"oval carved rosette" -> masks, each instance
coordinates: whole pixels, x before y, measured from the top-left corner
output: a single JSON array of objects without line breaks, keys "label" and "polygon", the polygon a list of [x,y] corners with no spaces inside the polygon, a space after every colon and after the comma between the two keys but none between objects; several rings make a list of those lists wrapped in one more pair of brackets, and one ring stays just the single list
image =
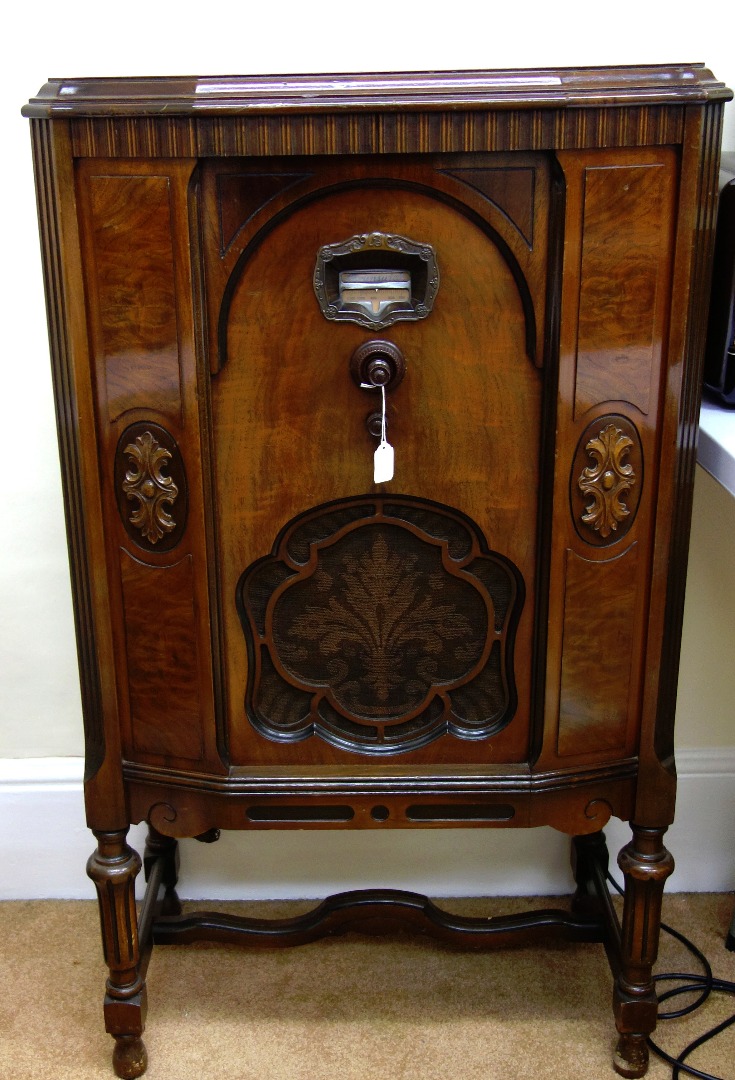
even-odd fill
[{"label": "oval carved rosette", "polygon": [[115,458],[115,492],[119,511],[127,534],[138,546],[150,551],[169,551],[179,543],[185,527],[188,508],[188,497],[184,465],[178,445],[172,435],[158,424],[144,422],[131,425],[123,433],[118,443]]},{"label": "oval carved rosette", "polygon": [[584,541],[598,547],[610,545],[625,537],[634,522],[640,500],[643,478],[643,462],[641,442],[635,426],[625,417],[618,415],[605,415],[590,423],[583,433],[577,446],[570,476],[570,499],[573,518],[577,532]]}]

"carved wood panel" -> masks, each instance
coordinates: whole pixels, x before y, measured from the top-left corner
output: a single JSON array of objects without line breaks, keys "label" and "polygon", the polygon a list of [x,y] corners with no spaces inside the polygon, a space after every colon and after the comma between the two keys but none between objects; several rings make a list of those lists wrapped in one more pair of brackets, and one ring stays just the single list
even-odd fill
[{"label": "carved wood panel", "polygon": [[84,258],[84,298],[88,323],[98,451],[96,482],[102,502],[107,564],[105,601],[113,638],[110,678],[115,688],[125,757],[129,761],[198,761],[222,770],[215,725],[204,488],[201,424],[202,391],[198,383],[195,343],[192,248],[188,231],[189,198],[196,162],[82,161],[76,164],[75,185]]},{"label": "carved wood panel", "polygon": [[[566,212],[556,430],[557,462],[551,547],[547,665],[547,716],[558,715],[558,733],[547,722],[542,760],[589,760],[593,752],[606,759],[633,753],[640,730],[646,633],[651,602],[651,549],[655,523],[653,514],[660,446],[655,433],[662,407],[661,378],[668,359],[668,292],[673,270],[673,244],[670,226],[677,188],[675,154],[666,148],[571,153],[558,155],[565,176]],[[615,596],[616,610],[609,610],[608,595]],[[625,550],[616,561],[609,557],[622,546]]]},{"label": "carved wood panel", "polygon": [[489,550],[476,525],[439,505],[379,496],[330,505],[288,524],[271,555],[246,570],[238,583],[238,608],[247,640],[250,665],[246,704],[249,721],[266,737],[283,742],[301,741],[315,733],[332,744],[363,753],[393,753],[417,748],[448,732],[464,739],[488,738],[510,722],[515,711],[516,695],[512,661],[514,635],[523,601],[523,582],[511,563]]}]

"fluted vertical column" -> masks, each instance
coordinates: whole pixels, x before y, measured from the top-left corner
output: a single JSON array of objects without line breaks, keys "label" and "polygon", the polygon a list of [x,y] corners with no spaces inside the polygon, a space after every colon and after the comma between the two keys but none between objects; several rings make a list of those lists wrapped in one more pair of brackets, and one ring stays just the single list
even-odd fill
[{"label": "fluted vertical column", "polygon": [[127,829],[111,832],[95,832],[99,845],[88,861],[87,872],[95,884],[98,893],[104,955],[109,971],[104,1002],[105,1029],[115,1038],[113,1066],[117,1075],[125,1080],[140,1076],[145,1070],[147,1063],[146,1051],[141,1036],[144,1029],[146,1008],[145,985],[139,969],[140,957],[135,899],[135,879],[141,867],[140,856],[126,843]]},{"label": "fluted vertical column", "polygon": [[658,953],[663,886],[674,867],[674,860],[663,844],[664,828],[649,828],[632,825],[634,839],[619,853],[618,864],[625,877],[625,893],[621,941],[620,972],[616,981],[614,996],[615,1019],[620,1036],[614,1059],[615,1070],[626,1078],[642,1077],[647,1070],[649,1053],[646,1038],[655,1029],[657,1018],[657,1001],[652,976],[652,969]]}]

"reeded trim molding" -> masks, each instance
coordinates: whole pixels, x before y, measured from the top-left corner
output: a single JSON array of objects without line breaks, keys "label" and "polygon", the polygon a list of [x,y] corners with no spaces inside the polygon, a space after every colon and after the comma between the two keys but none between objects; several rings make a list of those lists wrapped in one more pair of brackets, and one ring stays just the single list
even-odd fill
[{"label": "reeded trim molding", "polygon": [[90,561],[88,557],[77,402],[74,388],[72,347],[69,335],[69,319],[62,249],[63,244],[53,130],[52,122],[42,120],[31,123],[33,154],[52,372],[66,521],[86,748],[86,777],[91,778],[101,766],[105,752],[101,690],[94,622]]},{"label": "reeded trim molding", "polygon": [[215,116],[107,116],[71,117],[72,147],[76,157],[170,157],[287,156],[430,153],[557,150],[581,147],[602,148],[682,143],[685,106],[676,102],[665,105],[618,106],[594,108],[544,108],[500,110],[490,106],[484,111],[325,113]]},{"label": "reeded trim molding", "polygon": [[677,437],[677,454],[674,472],[674,497],[668,565],[668,576],[657,710],[655,746],[659,760],[663,761],[673,753],[673,730],[676,705],[681,639],[688,558],[702,380],[717,206],[717,182],[722,125],[722,108],[709,106],[703,110],[699,135],[699,165],[696,178],[697,190],[697,214],[693,229],[693,242],[684,354],[687,358],[680,397]]}]

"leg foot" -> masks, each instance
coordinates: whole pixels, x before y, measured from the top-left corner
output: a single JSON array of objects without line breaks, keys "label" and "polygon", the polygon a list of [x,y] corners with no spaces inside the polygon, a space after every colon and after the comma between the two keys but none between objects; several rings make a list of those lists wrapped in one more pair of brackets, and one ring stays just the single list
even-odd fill
[{"label": "leg foot", "polygon": [[112,1059],[113,1067],[116,1075],[124,1080],[133,1080],[145,1072],[147,1065],[147,1054],[145,1046],[141,1038],[137,1036],[116,1036]]},{"label": "leg foot", "polygon": [[621,1034],[614,1054],[613,1065],[616,1072],[621,1076],[632,1079],[643,1077],[647,1070],[649,1062],[649,1053],[645,1035],[629,1033]]}]

